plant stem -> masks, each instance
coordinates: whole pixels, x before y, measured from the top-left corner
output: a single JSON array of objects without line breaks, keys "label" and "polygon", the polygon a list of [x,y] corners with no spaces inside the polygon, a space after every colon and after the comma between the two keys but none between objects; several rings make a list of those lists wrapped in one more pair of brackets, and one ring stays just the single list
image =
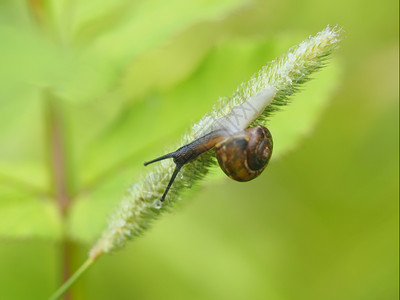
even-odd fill
[{"label": "plant stem", "polygon": [[[68,184],[68,174],[66,158],[65,139],[62,116],[62,111],[59,106],[60,104],[57,98],[49,91],[45,91],[45,95],[48,100],[48,124],[49,146],[51,178],[52,178],[54,187],[54,197],[57,203],[64,225],[66,222],[67,216],[70,205],[72,201]],[[64,234],[61,244],[62,256],[62,275],[63,281],[67,281],[70,276],[70,270],[72,246],[68,239],[68,237]],[[68,292],[63,299],[70,300],[70,295]]]},{"label": "plant stem", "polygon": [[54,300],[58,299],[65,294],[68,290],[80,277],[94,262],[97,259],[90,257],[84,262],[84,263],[68,280],[63,283],[60,287],[49,299],[50,300]]},{"label": "plant stem", "polygon": [[[71,276],[71,245],[67,238],[65,236],[62,241],[61,248],[62,246],[61,252],[62,250],[62,266],[61,264],[62,270],[62,282],[67,282],[68,280]],[[64,300],[70,300],[71,298],[71,293],[69,292],[64,295]]]}]

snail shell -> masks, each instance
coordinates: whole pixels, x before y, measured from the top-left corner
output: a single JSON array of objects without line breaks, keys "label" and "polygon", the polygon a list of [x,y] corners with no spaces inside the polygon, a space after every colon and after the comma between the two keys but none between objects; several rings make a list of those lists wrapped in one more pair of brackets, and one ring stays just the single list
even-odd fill
[{"label": "snail shell", "polygon": [[215,145],[218,162],[222,170],[231,178],[237,181],[244,182],[249,181],[260,175],[267,165],[271,156],[273,148],[273,143],[272,136],[269,130],[262,126],[255,126],[247,129],[241,133],[227,138]]}]

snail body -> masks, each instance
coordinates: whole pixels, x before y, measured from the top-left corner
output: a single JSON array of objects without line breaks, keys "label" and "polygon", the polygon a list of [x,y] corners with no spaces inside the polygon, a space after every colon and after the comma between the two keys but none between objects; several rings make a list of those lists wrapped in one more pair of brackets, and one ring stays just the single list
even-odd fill
[{"label": "snail body", "polygon": [[267,128],[262,126],[256,126],[233,134],[229,133],[225,130],[221,129],[213,131],[180,148],[175,151],[143,164],[146,165],[165,159],[172,158],[176,166],[171,178],[163,195],[160,200],[163,201],[177,175],[182,167],[202,154],[214,148],[219,165],[226,175],[237,181],[244,182],[249,181],[260,175],[267,165],[271,156],[273,147],[273,143],[271,134]]}]

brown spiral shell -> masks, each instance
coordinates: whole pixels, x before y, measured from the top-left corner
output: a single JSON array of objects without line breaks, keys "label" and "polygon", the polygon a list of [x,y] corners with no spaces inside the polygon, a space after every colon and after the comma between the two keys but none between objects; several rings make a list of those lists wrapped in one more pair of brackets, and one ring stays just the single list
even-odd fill
[{"label": "brown spiral shell", "polygon": [[221,168],[229,177],[237,181],[244,182],[249,181],[260,175],[267,165],[271,156],[273,148],[273,142],[271,134],[269,130],[262,126],[258,126],[249,128],[242,132],[234,136],[229,137],[218,143],[215,148],[218,161]]}]

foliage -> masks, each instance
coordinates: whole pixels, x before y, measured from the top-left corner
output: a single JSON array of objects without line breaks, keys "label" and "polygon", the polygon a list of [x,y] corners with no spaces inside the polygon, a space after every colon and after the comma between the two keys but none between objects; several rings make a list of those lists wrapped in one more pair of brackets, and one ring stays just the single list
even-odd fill
[{"label": "foliage", "polygon": [[[185,206],[159,220],[147,234],[116,255],[100,261],[72,290],[73,299],[225,299],[398,299],[398,1],[389,0],[373,3],[340,0],[330,4],[316,0],[286,1],[110,1],[4,0],[0,5],[0,299],[45,299],[60,285],[61,255],[65,239],[70,242],[70,267],[73,271],[85,260],[89,246],[106,226],[107,216],[121,199],[123,190],[138,179],[145,161],[171,149],[167,149],[222,96],[228,96],[264,64],[329,24],[340,24],[346,31],[344,40],[332,63],[296,94],[291,105],[271,118],[268,124],[275,141],[273,160],[260,179],[244,184],[232,182],[215,169],[202,184],[184,192]],[[66,215],[60,211],[55,188],[50,142],[51,124],[55,119],[59,121],[65,153],[66,186],[71,201]]]}]

